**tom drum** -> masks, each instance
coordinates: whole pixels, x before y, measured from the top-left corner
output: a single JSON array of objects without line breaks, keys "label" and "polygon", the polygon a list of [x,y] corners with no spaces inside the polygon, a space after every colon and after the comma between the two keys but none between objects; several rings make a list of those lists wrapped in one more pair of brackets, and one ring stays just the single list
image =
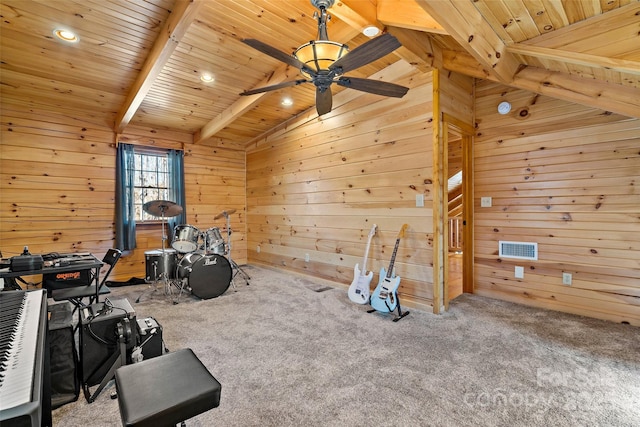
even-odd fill
[{"label": "tom drum", "polygon": [[227,290],[230,285],[232,276],[232,269],[228,260],[223,256],[216,254],[203,255],[196,253],[189,253],[182,258],[178,265],[176,273],[178,279],[186,280],[188,285],[191,289],[193,295],[202,299],[214,298],[221,295]]},{"label": "tom drum", "polygon": [[[165,249],[164,253],[160,250],[145,251],[146,271],[146,279],[148,282],[152,282],[164,279],[174,279],[177,265],[177,252],[173,249]],[[166,276],[162,275],[166,272]]]},{"label": "tom drum", "polygon": [[200,231],[196,227],[189,225],[179,225],[174,228],[174,234],[171,246],[180,253],[187,253],[195,251],[198,247],[198,242],[200,235]]},{"label": "tom drum", "polygon": [[204,249],[207,254],[214,254],[225,255],[225,243],[220,231],[219,227],[212,227],[207,230],[204,234]]}]

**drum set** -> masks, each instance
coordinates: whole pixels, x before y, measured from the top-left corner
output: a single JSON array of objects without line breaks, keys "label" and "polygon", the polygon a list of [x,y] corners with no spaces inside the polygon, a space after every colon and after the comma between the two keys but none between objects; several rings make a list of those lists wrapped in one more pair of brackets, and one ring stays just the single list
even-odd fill
[{"label": "drum set", "polygon": [[[250,278],[231,257],[231,236],[230,217],[237,209],[226,210],[215,216],[214,221],[225,217],[227,240],[223,238],[220,228],[212,227],[204,231],[187,224],[175,226],[170,248],[165,248],[165,242],[168,238],[165,231],[165,220],[182,214],[183,208],[172,201],[158,200],[146,203],[143,208],[148,214],[162,218],[162,249],[145,251],[146,271],[146,281],[154,285],[154,291],[160,283],[164,286],[164,294],[172,297],[173,303],[177,303],[184,290],[188,290],[197,297],[203,299],[215,298],[225,293],[231,284],[235,288],[234,278],[240,273],[248,286]],[[140,301],[141,295],[136,301]]]}]

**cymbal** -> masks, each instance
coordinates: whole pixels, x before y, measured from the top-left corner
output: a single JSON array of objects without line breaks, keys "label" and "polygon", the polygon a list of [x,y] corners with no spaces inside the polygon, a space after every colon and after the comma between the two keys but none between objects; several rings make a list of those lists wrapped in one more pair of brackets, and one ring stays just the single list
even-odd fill
[{"label": "cymbal", "polygon": [[228,210],[224,210],[219,214],[214,217],[214,220],[216,220],[223,217],[228,217],[226,216],[231,215],[236,212],[236,209],[232,209]]},{"label": "cymbal", "polygon": [[148,202],[143,205],[143,210],[149,214],[154,216],[173,217],[179,215],[183,212],[183,207],[171,201],[163,200],[156,200]]}]

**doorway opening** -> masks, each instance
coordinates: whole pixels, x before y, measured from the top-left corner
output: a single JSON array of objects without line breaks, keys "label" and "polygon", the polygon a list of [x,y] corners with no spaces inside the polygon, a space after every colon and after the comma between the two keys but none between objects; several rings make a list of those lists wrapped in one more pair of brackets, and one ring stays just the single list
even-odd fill
[{"label": "doorway opening", "polygon": [[448,310],[449,302],[463,293],[473,293],[473,194],[472,141],[473,130],[471,126],[445,113],[443,117],[443,140],[446,152],[446,162],[444,162],[444,174],[447,178],[445,183],[447,194],[447,207],[443,209],[446,237],[446,243],[445,247],[447,260],[445,274],[446,281],[443,291],[444,307]]}]

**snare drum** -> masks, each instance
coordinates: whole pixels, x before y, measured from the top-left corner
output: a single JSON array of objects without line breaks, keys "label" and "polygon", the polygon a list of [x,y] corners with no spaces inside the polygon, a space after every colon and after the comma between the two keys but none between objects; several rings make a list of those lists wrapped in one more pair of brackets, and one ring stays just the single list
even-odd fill
[{"label": "snare drum", "polygon": [[204,247],[205,253],[210,254],[210,253],[223,255],[226,253],[225,248],[225,243],[221,235],[220,229],[217,227],[212,227],[207,230],[204,234]]},{"label": "snare drum", "polygon": [[178,279],[185,280],[188,285],[191,289],[192,294],[202,299],[214,298],[224,293],[230,285],[232,277],[232,269],[230,263],[225,257],[215,254],[207,255],[203,255],[196,253],[189,253],[182,258],[177,268],[176,275]]},{"label": "snare drum", "polygon": [[173,249],[165,249],[163,254],[163,250],[153,250],[145,252],[146,268],[146,282],[155,282],[164,279],[171,279],[175,278],[175,275],[177,263],[177,252]]},{"label": "snare drum", "polygon": [[179,225],[174,228],[174,234],[171,246],[180,253],[187,253],[195,251],[198,247],[198,241],[201,233],[196,227],[189,225]]}]

